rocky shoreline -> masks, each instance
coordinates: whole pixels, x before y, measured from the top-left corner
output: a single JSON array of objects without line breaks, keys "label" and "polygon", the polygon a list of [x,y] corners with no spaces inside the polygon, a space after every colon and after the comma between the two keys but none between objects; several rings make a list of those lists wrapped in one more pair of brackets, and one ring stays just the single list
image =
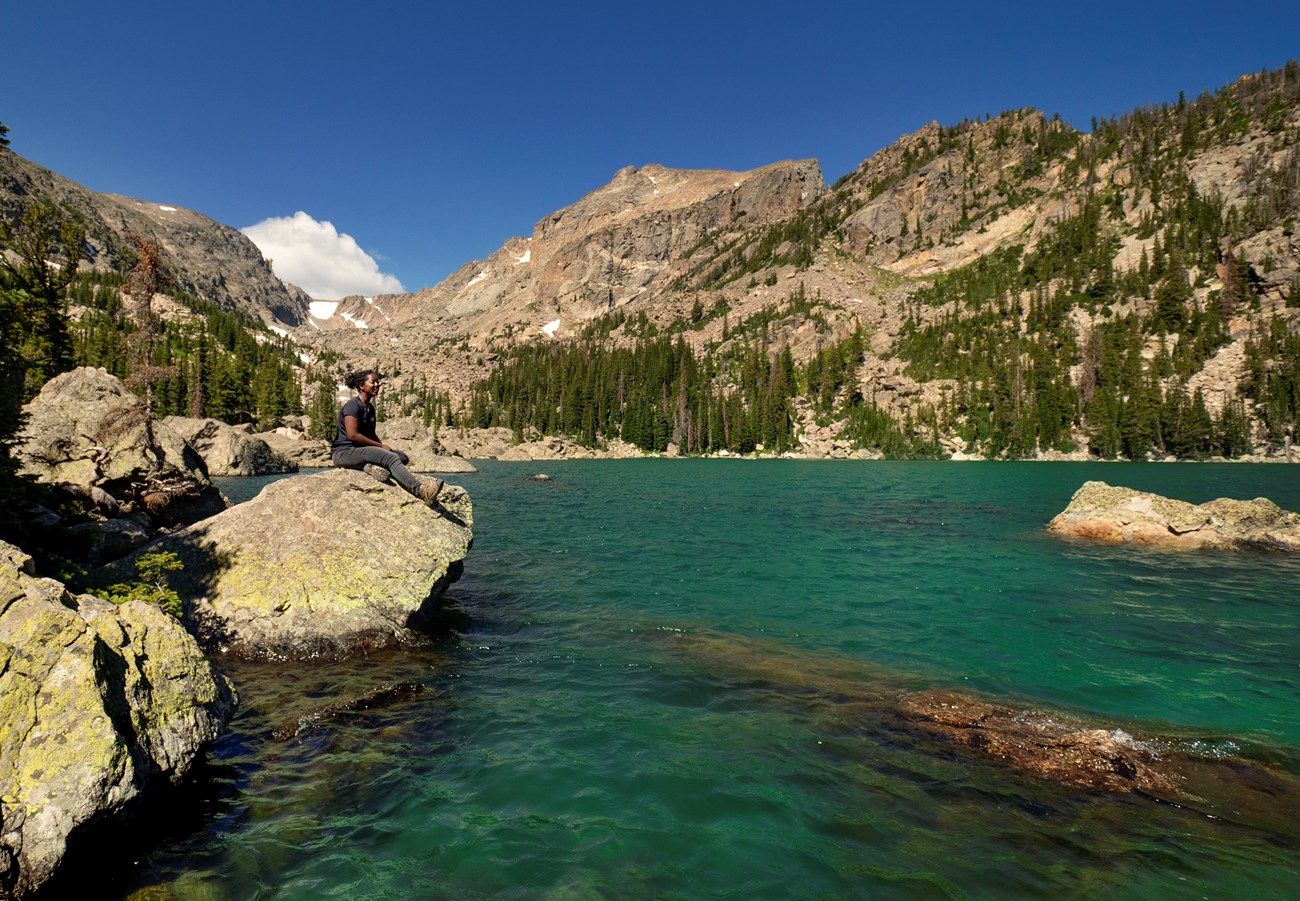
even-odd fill
[{"label": "rocky shoreline", "polygon": [[[321,656],[343,658],[415,641],[432,626],[441,592],[459,577],[473,538],[473,503],[462,487],[447,484],[431,505],[357,470],[332,469],[273,482],[253,501],[233,507],[210,481],[207,460],[222,474],[293,473],[299,465],[247,432],[209,420],[155,419],[119,380],[100,369],[77,369],[54,378],[25,409],[28,419],[14,453],[26,474],[45,484],[50,506],[30,510],[32,544],[63,560],[85,585],[115,597],[171,593],[180,616],[140,599],[117,604],[36,574],[32,555],[0,541],[0,897],[19,898],[40,890],[65,864],[65,853],[92,832],[122,823],[143,805],[167,799],[222,731],[238,703],[235,688],[213,663],[236,654],[277,664]],[[180,564],[160,585],[145,577],[149,560]],[[438,466],[429,446],[415,448],[424,467]],[[448,461],[449,468],[473,471],[464,461]]]}]

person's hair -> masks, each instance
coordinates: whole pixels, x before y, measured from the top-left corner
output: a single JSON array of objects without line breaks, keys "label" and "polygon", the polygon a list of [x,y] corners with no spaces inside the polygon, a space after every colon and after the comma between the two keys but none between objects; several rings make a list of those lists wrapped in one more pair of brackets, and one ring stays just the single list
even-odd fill
[{"label": "person's hair", "polygon": [[352,390],[358,389],[372,373],[378,378],[382,378],[381,374],[377,370],[371,369],[360,370],[349,373],[345,378],[345,383],[348,388]]}]

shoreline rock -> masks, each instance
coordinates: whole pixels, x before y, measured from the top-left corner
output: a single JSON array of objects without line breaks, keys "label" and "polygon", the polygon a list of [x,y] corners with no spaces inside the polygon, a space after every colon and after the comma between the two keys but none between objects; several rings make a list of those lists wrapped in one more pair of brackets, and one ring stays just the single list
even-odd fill
[{"label": "shoreline rock", "polygon": [[242,429],[210,418],[199,418],[168,416],[162,421],[183,437],[202,457],[209,476],[253,476],[297,472],[298,463],[271,448],[265,440]]},{"label": "shoreline rock", "polygon": [[310,438],[304,433],[293,428],[281,427],[267,432],[258,433],[254,436],[263,441],[276,453],[292,461],[300,468],[324,468],[332,465],[328,442]]},{"label": "shoreline rock", "polygon": [[[275,481],[252,500],[164,537],[135,553],[172,551],[185,566],[170,583],[186,604],[186,624],[206,649],[257,658],[288,659],[348,655],[404,642],[435,609],[437,596],[461,575],[463,560],[472,544],[472,502],[462,487],[447,485],[433,510],[395,485],[385,485],[359,471],[334,468]],[[134,555],[100,570],[97,577],[111,582],[130,572]]]},{"label": "shoreline rock", "polygon": [[122,815],[142,799],[183,778],[206,745],[219,735],[237,703],[233,687],[213,666],[177,620],[141,600],[116,605],[89,595],[74,596],[55,580],[34,578],[31,558],[14,546],[0,542],[0,896],[20,897],[42,886],[61,864],[71,838]]},{"label": "shoreline rock", "polygon": [[103,494],[123,514],[143,511],[155,525],[170,527],[187,525],[224,510],[229,504],[210,481],[202,458],[178,433],[161,421],[145,414],[143,404],[120,380],[105,370],[82,367],[52,378],[23,410],[29,415],[14,451],[24,473],[51,484],[71,484],[77,491]]},{"label": "shoreline rock", "polygon": [[1247,550],[1300,552],[1300,515],[1282,509],[1268,499],[1240,500],[1221,498],[1198,505],[1096,481],[1088,481],[1076,492],[1066,509],[1051,520],[1046,529],[1052,535],[1111,543],[1135,544],[1179,550]]}]

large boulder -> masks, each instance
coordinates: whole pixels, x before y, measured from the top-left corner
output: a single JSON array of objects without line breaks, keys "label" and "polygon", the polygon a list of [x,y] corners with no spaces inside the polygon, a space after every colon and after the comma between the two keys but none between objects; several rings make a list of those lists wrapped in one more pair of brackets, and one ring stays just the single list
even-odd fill
[{"label": "large boulder", "polygon": [[390,439],[383,435],[385,441],[394,449],[405,452],[409,458],[407,465],[410,470],[421,473],[477,473],[477,469],[472,463],[460,457],[444,455],[436,438],[429,437],[410,443],[403,441]]},{"label": "large boulder", "polygon": [[292,461],[300,468],[320,468],[332,466],[329,442],[317,439],[312,439],[304,432],[288,427],[281,427],[267,432],[257,433],[255,437],[263,441],[276,453]]},{"label": "large boulder", "polygon": [[380,439],[394,449],[406,453],[409,458],[408,468],[415,472],[432,473],[474,473],[478,471],[473,464],[459,456],[449,455],[436,430],[430,431],[419,417],[407,416],[382,421],[378,427]]},{"label": "large boulder", "polygon": [[[403,642],[435,608],[437,595],[459,576],[472,540],[472,505],[462,488],[447,485],[433,510],[395,485],[384,484],[357,470],[332,469],[275,481],[252,500],[159,540],[144,550],[176,552],[186,566],[171,583],[187,603],[187,621],[205,647],[251,657],[286,658],[345,655]],[[112,581],[132,559],[126,557],[102,575]]]},{"label": "large boulder", "polygon": [[1055,535],[1117,543],[1130,543],[1177,549],[1300,551],[1300,515],[1282,509],[1268,499],[1240,500],[1221,498],[1199,505],[1090,480],[1076,492],[1067,508],[1049,523],[1048,532]]},{"label": "large boulder", "polygon": [[299,467],[295,461],[271,448],[264,439],[214,419],[168,416],[162,421],[179,434],[202,456],[209,476],[251,476],[297,472]]},{"label": "large boulder", "polygon": [[0,541],[0,896],[21,896],[45,883],[63,858],[70,835],[110,820],[139,798],[177,781],[188,771],[205,744],[216,738],[234,710],[235,696],[229,683],[217,672],[179,622],[153,606],[137,600],[118,606],[88,595],[71,596],[58,581],[33,578],[31,559],[16,548]]},{"label": "large boulder", "polygon": [[121,504],[121,512],[145,511],[156,524],[170,527],[192,523],[225,509],[229,504],[210,481],[201,457],[170,427],[145,413],[143,403],[117,378],[105,370],[82,367],[51,379],[24,409],[28,417],[14,450],[25,472],[45,482],[102,490]]}]

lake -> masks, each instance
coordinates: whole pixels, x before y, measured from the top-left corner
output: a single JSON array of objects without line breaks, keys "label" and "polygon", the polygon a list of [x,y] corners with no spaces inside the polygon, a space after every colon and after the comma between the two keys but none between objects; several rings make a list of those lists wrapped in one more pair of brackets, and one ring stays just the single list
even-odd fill
[{"label": "lake", "polygon": [[[1194,501],[1263,496],[1300,511],[1300,469],[1280,465],[877,462],[865,461],[616,460],[481,464],[481,473],[454,478],[475,500],[475,546],[446,598],[446,631],[425,644],[344,663],[226,664],[244,701],[205,769],[193,816],[178,816],[113,892],[141,898],[827,898],[1294,897],[1300,859],[1296,826],[1207,807],[1061,787],[900,726],[880,712],[900,693],[934,687],[969,692],[1013,707],[1078,718],[1210,760],[1240,760],[1296,780],[1300,763],[1300,560],[1277,555],[1162,552],[1052,540],[1043,526],[1091,478]],[[327,701],[397,684],[385,701],[313,719]],[[229,496],[247,498],[268,479],[221,480]],[[401,535],[371,535],[365,545],[376,556]]]}]

